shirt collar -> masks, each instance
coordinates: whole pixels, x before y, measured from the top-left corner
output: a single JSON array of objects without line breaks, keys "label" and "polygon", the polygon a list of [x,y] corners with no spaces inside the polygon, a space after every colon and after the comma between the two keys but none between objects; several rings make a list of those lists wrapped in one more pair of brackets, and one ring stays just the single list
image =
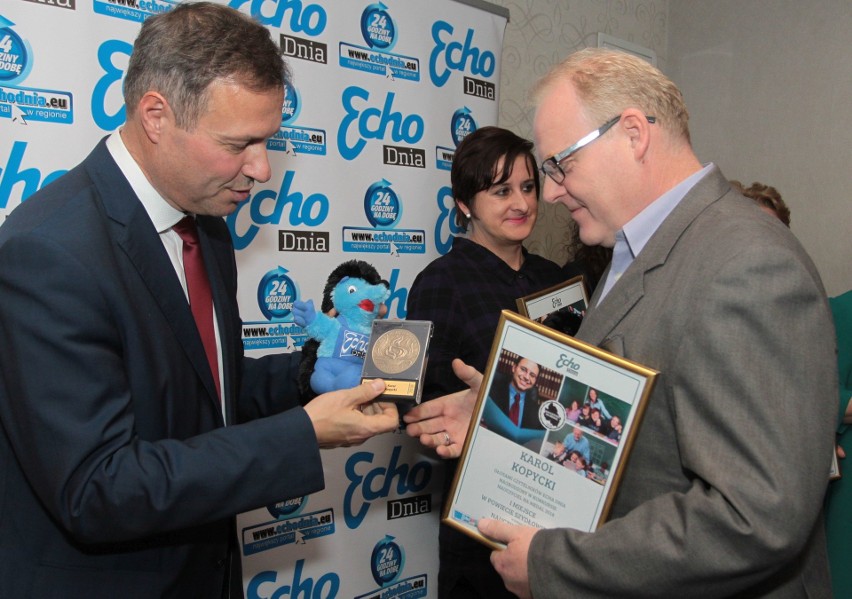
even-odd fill
[{"label": "shirt collar", "polygon": [[117,130],[107,138],[106,147],[142,204],[158,233],[162,233],[170,228],[186,215],[166,202],[151,184],[127,148],[119,132]]},{"label": "shirt collar", "polygon": [[713,169],[713,163],[709,163],[700,170],[685,179],[654,201],[626,224],[622,230],[633,259],[638,255],[659,227],[692,188]]}]

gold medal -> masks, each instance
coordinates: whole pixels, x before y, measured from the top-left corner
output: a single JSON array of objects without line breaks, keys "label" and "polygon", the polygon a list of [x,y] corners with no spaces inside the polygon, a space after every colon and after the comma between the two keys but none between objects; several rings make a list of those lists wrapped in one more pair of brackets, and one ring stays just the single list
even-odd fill
[{"label": "gold medal", "polygon": [[417,361],[421,351],[421,345],[416,335],[409,330],[400,328],[391,330],[384,333],[376,340],[373,346],[371,356],[376,366],[384,372],[390,374],[396,374],[407,370]]}]

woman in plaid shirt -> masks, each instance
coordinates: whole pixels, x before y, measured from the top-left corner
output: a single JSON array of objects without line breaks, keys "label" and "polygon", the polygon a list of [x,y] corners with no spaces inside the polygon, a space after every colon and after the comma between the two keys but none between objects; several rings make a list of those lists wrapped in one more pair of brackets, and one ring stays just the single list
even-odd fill
[{"label": "woman in plaid shirt", "polygon": [[[536,223],[540,182],[530,142],[505,129],[494,127],[483,127],[468,135],[455,151],[451,174],[452,191],[456,206],[456,222],[466,235],[454,238],[451,251],[428,265],[415,279],[408,296],[407,318],[433,321],[434,329],[424,387],[424,400],[468,388],[452,373],[451,362],[456,357],[480,371],[484,371],[501,309],[515,309],[516,299],[557,284],[565,279],[559,265],[526,250],[522,245]],[[450,527],[440,527],[439,599],[516,597],[506,590],[502,580],[490,564],[489,549]],[[456,462],[447,463],[446,495]]]}]

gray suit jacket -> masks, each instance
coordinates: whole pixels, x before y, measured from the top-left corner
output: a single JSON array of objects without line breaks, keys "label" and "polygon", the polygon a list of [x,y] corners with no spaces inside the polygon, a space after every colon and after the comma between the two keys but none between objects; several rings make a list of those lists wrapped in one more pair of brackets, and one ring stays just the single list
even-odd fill
[{"label": "gray suit jacket", "polygon": [[717,169],[704,177],[672,212],[599,306],[596,295],[577,337],[660,371],[607,523],[592,534],[554,528],[535,535],[528,559],[533,597],[831,597],[821,509],[833,446],[832,426],[837,394],[832,322],[817,270],[789,230],[734,191]]}]

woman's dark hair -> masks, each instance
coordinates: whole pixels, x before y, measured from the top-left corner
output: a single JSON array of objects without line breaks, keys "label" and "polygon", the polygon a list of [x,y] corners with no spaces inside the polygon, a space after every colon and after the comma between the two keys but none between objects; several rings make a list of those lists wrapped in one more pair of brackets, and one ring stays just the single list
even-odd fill
[{"label": "woman's dark hair", "polygon": [[[453,196],[456,202],[464,202],[470,210],[474,210],[474,197],[478,192],[488,189],[493,185],[505,182],[511,176],[514,163],[519,156],[524,156],[535,183],[536,197],[540,189],[539,174],[532,151],[533,146],[532,142],[517,135],[509,130],[494,126],[485,126],[466,136],[455,151],[451,173],[451,183]],[[456,224],[466,230],[470,219],[457,208],[456,215]],[[501,172],[496,172],[500,158],[504,158]]]}]

